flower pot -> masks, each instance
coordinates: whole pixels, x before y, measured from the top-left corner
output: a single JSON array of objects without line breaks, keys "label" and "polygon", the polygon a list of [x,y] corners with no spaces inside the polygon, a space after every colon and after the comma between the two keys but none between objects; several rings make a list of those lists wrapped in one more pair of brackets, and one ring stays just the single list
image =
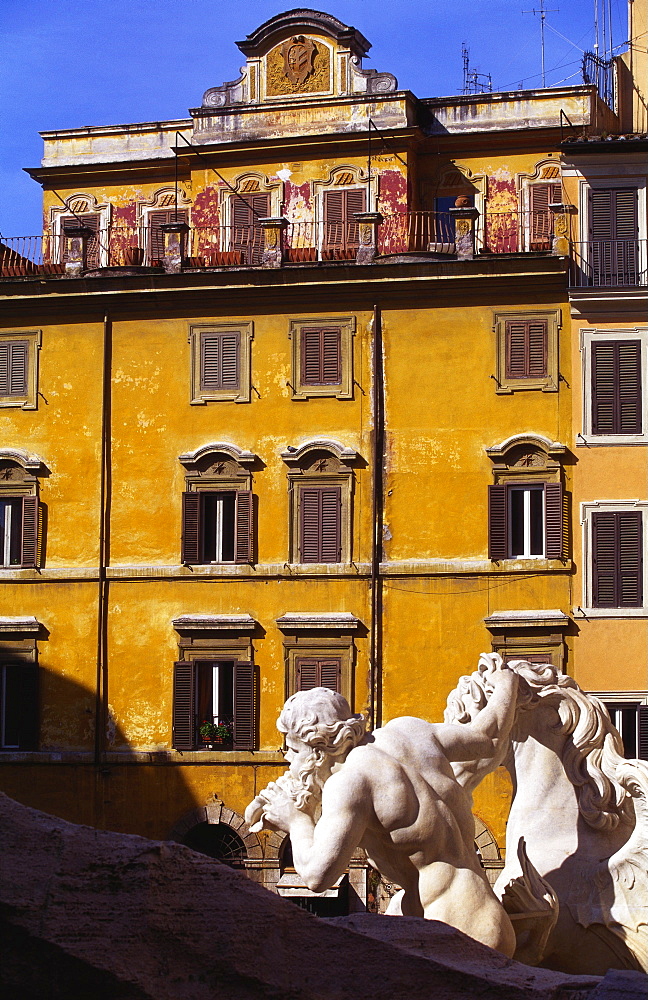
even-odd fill
[{"label": "flower pot", "polygon": [[139,247],[129,247],[124,250],[124,264],[127,266],[142,266],[144,259],[144,249]]}]

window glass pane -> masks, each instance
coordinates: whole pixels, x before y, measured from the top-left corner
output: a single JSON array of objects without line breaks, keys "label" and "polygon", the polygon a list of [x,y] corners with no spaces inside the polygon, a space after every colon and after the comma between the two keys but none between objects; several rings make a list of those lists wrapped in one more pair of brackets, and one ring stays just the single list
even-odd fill
[{"label": "window glass pane", "polygon": [[235,494],[233,490],[225,492],[211,492],[203,494],[203,558],[205,562],[221,562],[234,561],[235,507]]},{"label": "window glass pane", "polygon": [[525,531],[524,502],[525,490],[513,489],[510,493],[511,556],[516,556],[523,555],[525,551]]},{"label": "window glass pane", "polygon": [[0,566],[20,565],[21,557],[21,538],[22,504],[20,499],[0,500]]}]

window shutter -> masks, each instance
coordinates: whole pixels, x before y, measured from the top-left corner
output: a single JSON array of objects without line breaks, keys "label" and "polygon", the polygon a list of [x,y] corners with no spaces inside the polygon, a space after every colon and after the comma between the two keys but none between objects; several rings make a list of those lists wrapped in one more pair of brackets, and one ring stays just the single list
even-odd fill
[{"label": "window shutter", "polygon": [[636,240],[638,233],[637,189],[621,189],[613,192],[614,196],[613,202],[614,212],[614,239],[621,240]]},{"label": "window shutter", "polygon": [[591,190],[590,208],[591,212],[590,229],[592,240],[610,240],[614,238],[613,221],[613,204],[612,199],[613,191],[604,189],[595,189]]},{"label": "window shutter", "polygon": [[234,727],[233,750],[253,750],[255,742],[254,681],[253,664],[246,662],[235,662],[234,667]]},{"label": "window shutter", "polygon": [[237,331],[203,333],[201,340],[201,390],[235,389],[239,388],[239,360],[240,336]]},{"label": "window shutter", "polygon": [[320,672],[319,685],[334,691],[339,692],[340,688],[341,662],[339,658],[320,660],[319,667]]},{"label": "window shutter", "polygon": [[22,502],[22,543],[21,566],[34,569],[37,565],[38,541],[38,519],[39,505],[37,496],[24,496]]},{"label": "window shutter", "polygon": [[638,708],[638,758],[644,760],[648,760],[648,706],[640,706]]},{"label": "window shutter", "polygon": [[321,543],[321,562],[340,562],[341,558],[341,487],[333,487],[320,490],[321,498],[321,524],[322,528]]},{"label": "window shutter", "polygon": [[301,658],[297,660],[297,691],[303,691],[310,690],[319,685],[318,668],[318,661],[314,659]]},{"label": "window shutter", "polygon": [[341,332],[339,328],[323,329],[321,332],[322,384],[341,384]]},{"label": "window shutter", "polygon": [[641,343],[637,341],[619,341],[615,342],[597,342],[592,345],[592,429],[594,434],[623,434],[642,433]]},{"label": "window shutter", "polygon": [[320,384],[322,380],[322,358],[321,329],[301,329],[301,379],[303,384]]},{"label": "window shutter", "polygon": [[71,216],[64,216],[61,220],[62,245],[61,256],[61,262],[68,261],[65,233],[68,227],[73,228],[82,225],[93,231],[88,238],[86,245],[86,261],[88,269],[98,268],[100,264],[100,252],[99,237],[101,217],[99,213],[78,215],[79,217]]},{"label": "window shutter", "polygon": [[506,322],[506,377],[513,379],[532,377],[544,377],[547,373],[547,347],[548,331],[547,322],[543,320],[523,321],[516,321]]},{"label": "window shutter", "polygon": [[493,485],[488,487],[488,509],[489,559],[496,560],[507,558],[508,552],[508,528],[507,505],[507,490],[505,485]]},{"label": "window shutter", "polygon": [[185,209],[178,209],[176,218],[175,210],[173,208],[165,210],[159,210],[150,212],[147,219],[149,231],[148,248],[149,246],[149,261],[160,260],[164,258],[165,253],[164,234],[161,230],[160,226],[176,222],[186,224],[188,221],[188,211]]},{"label": "window shutter", "polygon": [[172,745],[177,750],[191,750],[195,748],[196,734],[194,701],[195,695],[195,664],[191,661],[179,661],[174,664]]},{"label": "window shutter", "polygon": [[[559,201],[561,189],[560,185],[542,183],[530,185],[530,210],[531,214],[530,225],[530,241],[534,244],[542,243],[548,245],[553,228],[551,214],[549,210],[549,204],[555,201]],[[543,247],[536,247],[537,250]]]},{"label": "window shutter", "polygon": [[38,750],[39,732],[39,672],[36,664],[22,664],[15,667],[17,675],[18,711],[19,750]]},{"label": "window shutter", "polygon": [[642,514],[636,510],[618,513],[619,543],[619,581],[618,585],[619,607],[639,607],[643,604],[642,527]]},{"label": "window shutter", "polygon": [[324,212],[325,234],[324,241],[327,248],[343,247],[345,242],[345,205],[344,190],[324,192]]},{"label": "window shutter", "polygon": [[6,343],[0,344],[0,396],[6,396],[10,395],[21,396],[27,395],[28,344],[24,342]]},{"label": "window shutter", "polygon": [[320,490],[316,488],[301,488],[300,493],[300,561],[304,563],[315,563],[321,561],[321,511]]},{"label": "window shutter", "polygon": [[260,262],[263,245],[264,231],[258,220],[269,215],[269,195],[263,194],[248,196],[239,196],[233,195],[231,199],[232,248],[241,250],[245,256],[245,262],[249,264],[256,264]]},{"label": "window shutter", "polygon": [[618,366],[619,376],[618,382],[619,400],[618,404],[619,414],[619,433],[626,434],[641,434],[642,427],[641,345],[641,341],[618,341],[619,362]]},{"label": "window shutter", "polygon": [[547,483],[544,488],[545,498],[545,555],[547,559],[560,559],[564,557],[563,542],[563,489],[561,483]]},{"label": "window shutter", "polygon": [[235,563],[251,563],[253,558],[253,501],[252,492],[242,490],[235,493]]},{"label": "window shutter", "polygon": [[366,193],[363,188],[347,190],[346,195],[347,204],[346,208],[347,228],[346,243],[347,247],[357,248],[359,244],[359,224],[354,217],[355,213],[365,212],[365,203]]},{"label": "window shutter", "polygon": [[201,494],[197,492],[184,492],[182,496],[182,554],[181,561],[185,564],[196,564],[201,562]]},{"label": "window shutter", "polygon": [[593,563],[593,607],[615,607],[617,599],[617,557],[616,534],[616,515],[612,513],[595,513],[592,517]]}]

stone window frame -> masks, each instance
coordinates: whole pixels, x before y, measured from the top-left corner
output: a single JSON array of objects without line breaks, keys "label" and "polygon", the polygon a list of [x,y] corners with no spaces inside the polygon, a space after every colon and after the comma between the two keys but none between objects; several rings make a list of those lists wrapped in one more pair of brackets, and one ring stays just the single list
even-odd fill
[{"label": "stone window frame", "polygon": [[[523,172],[517,174],[516,178],[521,214],[520,239],[520,247],[527,253],[531,240],[531,227],[530,223],[531,209],[531,188],[536,185],[546,184],[547,186],[560,185],[562,191],[564,192],[562,165],[558,158],[544,157],[536,163],[533,173]],[[564,193],[560,199],[564,201]]]},{"label": "stone window frame", "polygon": [[0,395],[0,408],[20,408],[26,410],[36,410],[38,406],[39,353],[42,343],[42,330],[38,329],[19,330],[11,329],[3,329],[0,333],[0,342],[11,343],[27,343],[27,375],[26,384],[27,392],[23,395]]},{"label": "stone window frame", "polygon": [[39,683],[38,656],[38,638],[42,636],[44,628],[41,622],[33,616],[0,616],[0,666],[4,667],[12,665],[19,669],[23,667],[32,674],[30,679],[35,700],[24,709],[30,717],[34,736],[29,747],[5,746],[5,716],[6,706],[2,704],[0,722],[0,755],[25,752],[38,749],[39,741],[40,706],[38,693]]},{"label": "stone window frame", "polygon": [[283,634],[286,698],[297,692],[297,661],[303,657],[325,658],[335,657],[340,659],[340,692],[346,699],[353,712],[354,673],[356,658],[354,635],[362,625],[361,621],[350,612],[334,613],[286,613],[275,621]]},{"label": "stone window frame", "polygon": [[[582,606],[574,608],[575,617],[624,619],[631,618],[648,618],[648,558],[645,558],[646,542],[648,535],[648,500],[628,499],[626,500],[602,500],[580,502],[580,518],[582,530],[582,562],[584,569],[582,576]],[[643,605],[639,607],[607,608],[593,607],[594,582],[593,577],[593,546],[592,531],[593,523],[592,514],[597,513],[621,513],[630,511],[641,511],[644,546],[643,571]]]},{"label": "stone window frame", "polygon": [[[289,563],[308,567],[315,572],[319,566],[349,565],[352,559],[352,542],[354,471],[347,463],[357,461],[360,457],[358,452],[332,439],[312,439],[297,447],[290,447],[280,455],[288,467],[289,501]],[[299,487],[310,487],[339,486],[341,491],[341,536],[340,541],[341,563],[302,563],[299,558],[300,518]],[[314,452],[325,452],[337,464],[331,471],[315,472],[307,468],[308,458]]]},{"label": "stone window frame", "polygon": [[[252,466],[259,462],[257,455],[225,442],[212,442],[177,457],[185,471],[185,493],[230,492],[251,492],[253,480]],[[254,551],[257,547],[256,528],[256,520],[253,500],[251,510],[251,542],[250,563],[254,558]],[[218,563],[218,565],[236,565],[235,561]],[[184,517],[182,517],[181,537],[184,532]],[[215,471],[219,465],[223,466],[222,471]],[[200,562],[195,565],[212,565]]]},{"label": "stone window frame", "polygon": [[[188,342],[190,346],[190,405],[204,405],[211,402],[224,402],[247,403],[251,402],[251,347],[254,336],[254,321],[236,320],[229,323],[223,321],[189,324]],[[239,388],[236,390],[228,388],[220,389],[201,389],[202,335],[211,331],[219,332],[232,331],[239,335]]]},{"label": "stone window frame", "polygon": [[9,478],[0,477],[0,499],[21,499],[27,497],[35,497],[34,521],[32,525],[32,543],[31,550],[34,560],[24,561],[24,548],[22,563],[9,567],[0,567],[0,572],[4,575],[43,566],[45,554],[45,540],[43,528],[43,511],[40,499],[39,477],[49,474],[46,464],[40,456],[20,448],[0,448],[0,466],[14,467],[15,471]]},{"label": "stone window frame", "polygon": [[[240,194],[241,196],[257,194],[269,194],[270,218],[277,218],[281,216],[281,209],[283,185],[279,177],[275,180],[259,171],[246,171],[234,177],[229,186],[221,186],[219,203],[221,222],[221,238],[223,242],[221,250],[229,250],[229,230],[232,224],[232,201]],[[256,187],[245,190],[246,186],[251,182],[256,182]]]},{"label": "stone window frame", "polygon": [[50,229],[53,241],[53,250],[52,259],[58,262],[62,259],[63,233],[62,222],[65,217],[70,216],[81,225],[83,221],[83,215],[92,214],[98,214],[100,219],[97,239],[99,247],[99,267],[106,267],[109,263],[109,251],[107,238],[111,224],[112,212],[112,206],[110,202],[99,202],[93,194],[86,192],[76,192],[66,198],[64,205],[55,205],[50,207]]},{"label": "stone window frame", "polygon": [[[303,401],[312,398],[335,398],[343,400],[353,400],[354,377],[353,372],[354,339],[356,331],[356,316],[320,316],[291,319],[288,334],[291,344],[292,376],[289,385],[292,400]],[[302,351],[301,347],[303,330],[317,327],[340,327],[340,337],[341,381],[339,385],[320,385],[304,384],[301,379],[302,365]]]},{"label": "stone window frame", "polygon": [[[580,328],[580,342],[583,410],[582,415],[582,432],[577,435],[576,445],[600,446],[621,445],[644,445],[648,443],[648,327],[641,326],[632,328],[599,329],[595,328]],[[616,341],[622,340],[633,341],[639,340],[641,345],[642,434],[594,434],[592,430],[593,423],[592,372],[592,350],[593,344],[607,341]]]},{"label": "stone window frame", "polygon": [[[538,390],[545,392],[557,392],[559,388],[559,331],[562,325],[562,314],[561,309],[543,310],[523,310],[499,311],[494,313],[493,328],[496,339],[496,375],[495,382],[497,394],[510,394],[517,391]],[[527,322],[539,319],[547,323],[547,375],[542,377],[508,378],[506,374],[506,323],[514,321]]]}]

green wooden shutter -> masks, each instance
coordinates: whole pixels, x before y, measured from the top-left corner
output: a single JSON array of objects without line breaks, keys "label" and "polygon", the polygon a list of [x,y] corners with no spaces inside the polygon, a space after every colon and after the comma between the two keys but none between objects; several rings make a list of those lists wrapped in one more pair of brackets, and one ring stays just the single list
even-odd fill
[{"label": "green wooden shutter", "polygon": [[234,726],[233,749],[238,750],[253,750],[255,746],[255,707],[254,684],[254,669],[252,663],[244,662],[235,662],[234,667]]},{"label": "green wooden shutter", "polygon": [[195,695],[195,664],[191,661],[179,661],[174,664],[173,697],[173,716],[172,745],[175,749],[187,751],[194,749],[196,742]]},{"label": "green wooden shutter", "polygon": [[508,516],[507,505],[508,499],[506,485],[493,485],[488,487],[488,543],[489,559],[496,560],[507,558],[508,554]]},{"label": "green wooden shutter", "polygon": [[197,492],[183,492],[182,497],[182,552],[181,561],[185,564],[197,564],[202,561],[201,544],[201,494]]},{"label": "green wooden shutter", "polygon": [[251,491],[240,490],[235,493],[235,563],[251,563],[253,558],[253,496]]}]

